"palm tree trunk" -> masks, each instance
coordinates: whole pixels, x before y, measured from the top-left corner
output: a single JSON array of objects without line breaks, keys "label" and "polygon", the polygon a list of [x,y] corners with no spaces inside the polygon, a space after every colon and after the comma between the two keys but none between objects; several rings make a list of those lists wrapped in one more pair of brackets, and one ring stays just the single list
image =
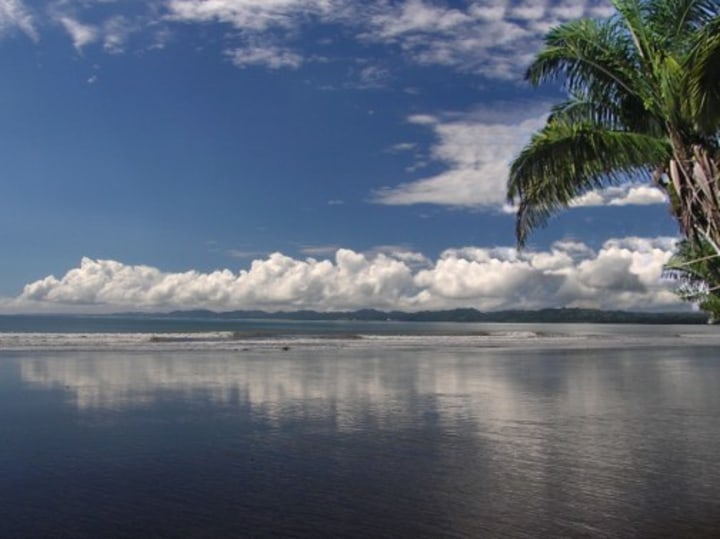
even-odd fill
[{"label": "palm tree trunk", "polygon": [[699,145],[694,145],[688,152],[684,148],[676,146],[675,157],[669,164],[669,174],[672,186],[676,196],[673,205],[673,211],[682,231],[687,237],[696,239],[701,237],[707,240],[720,255],[720,169],[719,164],[711,158],[707,149]]}]

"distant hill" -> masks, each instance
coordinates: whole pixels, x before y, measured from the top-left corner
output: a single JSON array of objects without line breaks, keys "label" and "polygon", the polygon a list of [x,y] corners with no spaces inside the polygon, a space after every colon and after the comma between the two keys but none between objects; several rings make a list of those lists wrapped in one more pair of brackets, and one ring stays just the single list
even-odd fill
[{"label": "distant hill", "polygon": [[[707,322],[707,317],[704,313],[686,312],[644,312],[612,311],[572,308],[552,308],[537,310],[512,310],[485,312],[470,308],[448,310],[411,312],[393,311],[382,311],[371,309],[341,312],[322,312],[307,310],[284,312],[269,312],[257,310],[245,310],[218,312],[207,310],[189,310],[175,311],[161,314],[155,313],[144,315],[153,317],[164,316],[174,318],[184,318],[230,320],[246,319],[328,321],[351,320],[372,321],[435,322],[483,322],[506,323],[605,323],[664,324],[703,324]],[[142,316],[142,313],[131,313],[136,316]]]}]

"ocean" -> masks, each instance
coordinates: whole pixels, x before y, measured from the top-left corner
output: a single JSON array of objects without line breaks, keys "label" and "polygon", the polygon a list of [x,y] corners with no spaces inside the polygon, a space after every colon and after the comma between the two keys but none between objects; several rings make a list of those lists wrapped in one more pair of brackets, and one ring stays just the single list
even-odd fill
[{"label": "ocean", "polygon": [[136,317],[22,317],[0,316],[0,537],[118,538],[155,537],[709,537],[720,535],[720,332],[716,327],[358,322],[219,321]]}]

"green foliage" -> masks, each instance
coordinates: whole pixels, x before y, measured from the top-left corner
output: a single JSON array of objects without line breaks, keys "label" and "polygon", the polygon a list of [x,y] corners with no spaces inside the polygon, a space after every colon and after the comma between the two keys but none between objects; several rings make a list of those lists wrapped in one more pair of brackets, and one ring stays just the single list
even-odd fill
[{"label": "green foliage", "polygon": [[695,241],[685,240],[679,243],[675,253],[665,266],[665,275],[676,280],[678,284],[675,290],[679,297],[686,301],[697,304],[700,308],[711,316],[711,320],[716,321],[720,320],[720,256],[707,241]]},{"label": "green foliage", "polygon": [[[326,321],[370,321],[383,322],[388,321],[419,322],[524,323],[595,323],[670,324],[696,324],[705,322],[701,313],[681,312],[636,312],[573,308],[549,308],[538,310],[515,310],[484,312],[471,308],[460,308],[450,310],[409,312],[395,311],[390,312],[367,309],[357,311],[335,312],[302,311],[284,312],[244,311],[215,312],[199,310],[187,311],[176,311],[164,314],[128,313],[135,317],[142,316],[153,318],[161,317],[223,320],[230,324],[239,320],[303,320]],[[428,329],[421,327],[415,330],[427,334]],[[236,337],[248,337],[248,334],[237,332]],[[345,339],[352,336],[342,335]]]},{"label": "green foliage", "polygon": [[[507,193],[509,201],[518,204],[517,237],[521,246],[530,231],[545,224],[548,217],[588,190],[639,179],[653,179],[669,194],[672,209],[685,232],[693,236],[696,228],[720,234],[720,224],[716,215],[720,177],[710,184],[714,192],[707,197],[693,185],[693,156],[701,155],[711,160],[706,170],[715,175],[720,154],[717,143],[720,136],[720,0],[613,0],[617,13],[604,20],[583,19],[562,24],[547,33],[544,47],[527,70],[526,78],[532,85],[560,81],[568,92],[568,99],[554,107],[545,127],[537,133],[512,164]],[[673,160],[680,169],[672,181],[662,181]]]}]

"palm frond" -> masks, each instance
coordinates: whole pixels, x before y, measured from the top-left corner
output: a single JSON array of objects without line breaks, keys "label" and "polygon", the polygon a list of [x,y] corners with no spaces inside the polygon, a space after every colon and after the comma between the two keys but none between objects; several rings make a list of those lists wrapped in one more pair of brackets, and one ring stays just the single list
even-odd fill
[{"label": "palm frond", "polygon": [[650,72],[650,66],[656,50],[655,44],[646,22],[646,9],[643,3],[639,0],[612,0],[612,4],[620,15],[631,38],[641,63],[644,67],[645,73]]},{"label": "palm frond", "polygon": [[655,37],[656,43],[665,50],[672,48],[677,49],[680,42],[686,42],[688,46],[692,46],[693,34],[720,14],[720,2],[716,0],[665,0],[646,3],[646,19]]},{"label": "palm frond", "polygon": [[551,30],[545,38],[545,47],[526,71],[526,79],[535,85],[554,80],[561,80],[571,93],[592,93],[599,96],[604,95],[611,100],[621,95],[635,93],[633,75],[637,68],[637,61],[627,39],[619,32],[615,23],[611,21],[600,21],[589,19],[582,19],[565,23]]},{"label": "palm frond", "polygon": [[696,303],[704,310],[717,315],[720,311],[720,297],[718,293],[720,282],[720,256],[710,244],[704,240],[695,241],[683,240],[676,247],[675,253],[663,267],[663,278],[676,283],[674,291],[678,296],[685,301]]},{"label": "palm frond", "polygon": [[690,101],[693,107],[693,115],[698,129],[707,136],[717,136],[720,131],[720,15],[703,28],[699,35],[695,46],[688,60],[689,80],[688,86]]},{"label": "palm frond", "polygon": [[576,93],[571,95],[568,99],[552,107],[548,122],[552,122],[559,121],[567,123],[590,123],[595,125],[604,126],[609,129],[616,130],[622,130],[625,126],[622,109],[614,103],[607,101],[601,102],[591,98],[586,95]]},{"label": "palm frond", "polygon": [[556,120],[549,123],[535,135],[511,166],[507,195],[509,202],[519,202],[516,224],[516,234],[519,245],[523,245],[529,232],[545,224],[550,215],[569,205],[574,198],[591,190],[640,178],[648,179],[653,168],[667,160],[671,153],[669,146],[663,139],[642,134],[612,130],[590,123],[575,123]]}]

